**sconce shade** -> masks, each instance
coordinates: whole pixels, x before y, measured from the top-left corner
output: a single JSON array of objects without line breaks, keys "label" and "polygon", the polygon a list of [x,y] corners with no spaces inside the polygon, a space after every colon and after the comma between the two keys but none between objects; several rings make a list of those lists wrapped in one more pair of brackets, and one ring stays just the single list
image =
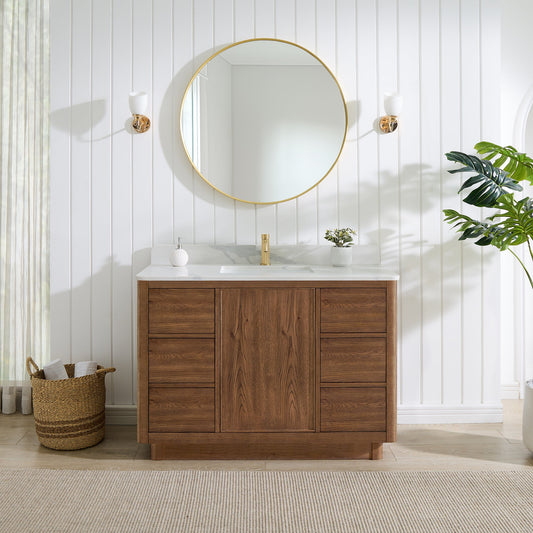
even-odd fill
[{"label": "sconce shade", "polygon": [[401,111],[403,104],[403,100],[402,96],[396,93],[385,93],[384,98],[384,106],[386,115],[397,116],[401,113]]},{"label": "sconce shade", "polygon": [[131,92],[129,95],[129,102],[130,110],[133,115],[144,115],[147,107],[148,100],[148,96],[146,92]]}]

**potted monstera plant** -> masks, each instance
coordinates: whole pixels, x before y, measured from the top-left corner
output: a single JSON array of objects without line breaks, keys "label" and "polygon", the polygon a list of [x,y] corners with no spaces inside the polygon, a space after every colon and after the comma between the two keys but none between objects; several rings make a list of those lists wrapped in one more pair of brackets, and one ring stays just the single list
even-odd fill
[{"label": "potted monstera plant", "polygon": [[[533,160],[511,146],[503,147],[489,142],[480,142],[474,147],[483,158],[455,151],[445,154],[448,160],[461,164],[462,167],[450,170],[452,174],[459,172],[471,173],[470,177],[465,180],[458,192],[469,191],[462,201],[470,205],[492,209],[491,213],[485,220],[477,220],[451,209],[444,209],[445,221],[454,225],[461,234],[458,240],[475,239],[475,244],[481,246],[493,245],[501,251],[509,251],[522,266],[533,292],[533,199],[524,195],[514,195],[523,190],[519,182],[528,182],[533,186]],[[523,421],[523,440],[528,449],[533,453],[533,380],[528,380],[525,387]],[[523,259],[514,251],[517,246],[523,246],[528,250]]]}]

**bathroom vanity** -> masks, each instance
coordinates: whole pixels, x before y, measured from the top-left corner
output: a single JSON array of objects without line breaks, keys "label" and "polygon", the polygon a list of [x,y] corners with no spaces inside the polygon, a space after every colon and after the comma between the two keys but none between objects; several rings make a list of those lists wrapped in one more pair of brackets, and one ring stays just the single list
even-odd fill
[{"label": "bathroom vanity", "polygon": [[240,459],[263,458],[382,458],[382,442],[395,441],[396,434],[396,275],[379,268],[340,268],[226,266],[203,266],[180,268],[150,266],[138,275],[138,442],[151,444],[151,459],[190,458],[227,458]]}]

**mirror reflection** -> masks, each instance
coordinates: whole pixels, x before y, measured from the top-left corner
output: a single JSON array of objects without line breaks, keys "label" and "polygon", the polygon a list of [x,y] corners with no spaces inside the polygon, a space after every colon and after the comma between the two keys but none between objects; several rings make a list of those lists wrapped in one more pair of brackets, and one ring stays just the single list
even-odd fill
[{"label": "mirror reflection", "polygon": [[274,203],[289,200],[311,189],[329,173],[341,152],[346,132],[346,108],[343,96],[337,81],[321,61],[305,49],[288,42],[269,39],[258,39],[234,44],[211,57],[197,72],[189,84],[183,99],[180,117],[182,140],[192,164],[204,179],[223,194],[242,201],[254,203]]}]

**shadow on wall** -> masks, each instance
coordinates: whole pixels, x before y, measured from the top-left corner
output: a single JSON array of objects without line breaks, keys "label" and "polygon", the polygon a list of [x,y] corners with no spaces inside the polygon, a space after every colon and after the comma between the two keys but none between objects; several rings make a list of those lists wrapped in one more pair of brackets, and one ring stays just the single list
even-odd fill
[{"label": "shadow on wall", "polygon": [[[378,185],[377,179],[369,179],[359,184],[360,198],[375,198],[379,195],[381,208],[379,224],[377,212],[371,216],[377,217],[368,224],[382,229],[369,232],[367,236],[371,242],[379,243],[383,262],[402,270],[401,289],[402,305],[410,309],[420,308],[425,323],[433,321],[460,305],[463,293],[475,288],[470,284],[463,284],[462,275],[457,270],[479,264],[480,250],[470,245],[463,246],[454,230],[443,222],[444,216],[441,210],[441,204],[445,207],[448,200],[452,206],[457,200],[456,192],[451,198],[441,197],[441,180],[448,179],[448,175],[425,164],[411,164],[402,167],[398,175],[391,172],[380,172]],[[420,326],[421,315],[403,316],[403,331],[417,330]],[[438,242],[431,242],[424,238],[424,231],[438,233]],[[486,250],[484,258],[485,265],[492,258],[497,259],[498,253]],[[442,280],[446,280],[446,298],[442,292]],[[436,193],[432,195],[427,192],[432,186]],[[399,232],[388,229],[399,227]],[[383,206],[395,206],[392,210]]]},{"label": "shadow on wall", "polygon": [[198,197],[207,202],[213,202],[213,195],[206,196],[207,188],[193,186],[195,180],[201,179],[190,165],[180,138],[180,115],[181,105],[185,90],[197,67],[217,51],[233,43],[228,42],[214,49],[207,50],[196,56],[195,61],[189,61],[172,79],[162,99],[159,112],[159,122],[157,126],[159,130],[159,136],[163,153],[169,167],[172,171],[175,179],[179,179],[184,172],[184,168],[188,168],[194,180],[183,180],[183,185]]},{"label": "shadow on wall", "polygon": [[98,138],[92,137],[92,129],[106,117],[106,100],[100,99],[78,104],[53,111],[50,115],[51,126],[54,128],[69,134],[81,142],[90,143],[106,139],[124,131],[130,134],[138,134],[132,129],[133,117],[129,116],[124,123],[124,127],[120,129]]},{"label": "shadow on wall", "polygon": [[[89,273],[85,279],[70,290],[55,292],[50,295],[50,315],[52,343],[51,359],[61,359],[64,363],[88,360],[94,360],[104,367],[116,366],[117,372],[106,377],[107,404],[115,404],[118,397],[120,404],[136,404],[136,390],[132,386],[136,379],[136,275],[150,264],[150,247],[133,252],[131,265],[120,264],[109,257],[105,265],[95,272]],[[132,399],[126,402],[128,395]]]}]

